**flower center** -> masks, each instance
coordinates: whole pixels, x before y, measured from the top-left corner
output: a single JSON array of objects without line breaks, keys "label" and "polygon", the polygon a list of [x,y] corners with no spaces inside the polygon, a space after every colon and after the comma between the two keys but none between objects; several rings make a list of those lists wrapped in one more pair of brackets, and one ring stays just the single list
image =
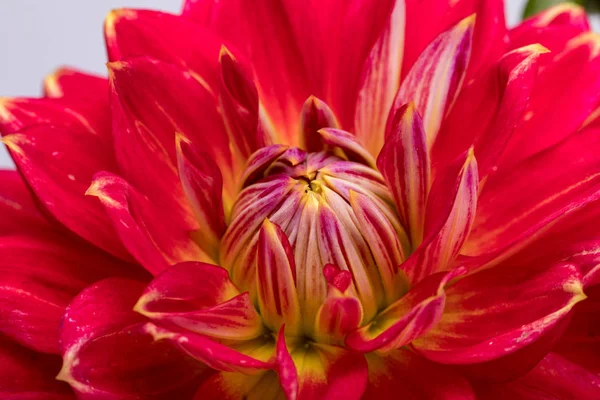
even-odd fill
[{"label": "flower center", "polygon": [[[266,224],[276,226],[281,235],[282,248],[287,249],[289,262],[283,257],[275,257],[275,273],[280,273],[281,268],[292,268],[293,288],[281,284],[268,290],[277,291],[280,297],[288,296],[287,290],[294,290],[302,320],[298,322],[297,333],[314,338],[320,336],[314,331],[317,317],[328,296],[337,295],[356,299],[362,307],[362,322],[372,319],[377,312],[401,296],[407,290],[398,266],[403,260],[408,244],[390,194],[379,172],[363,164],[348,160],[331,152],[308,153],[296,148],[283,149],[273,146],[262,150],[251,158],[244,178],[244,186],[233,207],[229,227],[222,241],[221,264],[229,270],[232,279],[241,290],[248,291],[262,314],[264,285],[273,285],[274,279],[266,283],[260,272],[267,262],[264,255],[270,251],[260,244],[260,234]],[[336,289],[333,278],[328,280],[324,268],[334,266],[347,277],[348,284]],[[275,331],[280,323],[291,323],[285,317],[275,320],[267,318],[264,323]]]}]

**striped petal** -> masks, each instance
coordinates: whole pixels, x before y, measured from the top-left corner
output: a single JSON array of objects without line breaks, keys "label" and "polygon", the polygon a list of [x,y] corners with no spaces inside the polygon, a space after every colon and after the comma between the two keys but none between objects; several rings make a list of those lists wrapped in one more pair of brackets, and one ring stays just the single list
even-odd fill
[{"label": "striped petal", "polygon": [[348,132],[339,129],[331,128],[325,128],[318,131],[327,149],[338,150],[336,151],[341,152],[340,156],[350,161],[354,161],[371,167],[376,169],[376,163],[373,157],[357,140],[355,136]]},{"label": "striped petal", "polygon": [[264,322],[271,330],[276,331],[285,323],[289,334],[297,334],[299,329],[301,314],[296,288],[296,267],[293,252],[287,237],[280,227],[265,219],[260,230],[258,239],[256,277],[259,309]]},{"label": "striped petal", "polygon": [[581,278],[577,268],[569,264],[559,264],[541,271],[524,267],[511,269],[511,273],[506,273],[506,268],[492,268],[468,276],[446,289],[446,306],[442,318],[435,327],[413,343],[416,349],[428,358],[438,362],[456,364],[468,364],[487,361],[511,354],[538,340],[568,315],[574,305],[585,298],[582,289]]},{"label": "striped petal", "polygon": [[324,267],[323,271],[327,281],[328,287],[327,297],[317,313],[316,317],[315,328],[316,335],[322,342],[329,343],[342,344],[346,334],[358,327],[362,321],[363,317],[363,311],[361,303],[349,290],[352,279],[352,275],[347,271],[343,271],[333,265],[329,264]]},{"label": "striped petal", "polygon": [[138,397],[151,397],[159,399],[184,398],[193,392],[205,367],[196,362],[165,342],[157,342],[143,330],[144,318],[131,310],[144,286],[142,282],[123,279],[111,278],[99,282],[87,288],[72,301],[65,313],[60,331],[63,360],[63,367],[56,379],[69,383],[79,399],[120,399]]},{"label": "striped petal", "polygon": [[185,137],[178,135],[176,139],[178,170],[184,192],[198,221],[199,229],[194,236],[200,246],[213,260],[217,261],[220,239],[226,230],[223,200],[223,187],[222,178],[219,168],[207,154],[199,152]]},{"label": "striped petal", "polygon": [[444,310],[446,295],[444,289],[452,279],[465,273],[465,269],[458,269],[448,273],[438,273],[430,276],[415,286],[403,297],[382,311],[373,321],[348,335],[345,342],[352,350],[363,352],[369,352],[377,350],[386,351],[397,349],[406,345],[432,328],[440,319]]},{"label": "striped petal", "polygon": [[109,173],[101,172],[94,177],[93,182],[86,192],[89,196],[96,197],[103,206],[120,238],[129,251],[138,262],[151,273],[156,274],[174,263],[194,260],[205,261],[209,259],[190,237],[188,232],[168,218],[162,218],[164,211],[149,200],[122,178]]},{"label": "striped petal", "polygon": [[358,140],[362,143],[369,152],[374,155],[378,154],[384,143],[385,128],[389,112],[400,85],[402,61],[404,51],[405,6],[404,1],[396,1],[389,20],[372,49],[364,65],[360,83],[354,119],[354,130]]},{"label": "striped petal", "polygon": [[225,270],[220,267],[208,264],[188,262],[175,265],[166,270],[152,281],[146,289],[136,305],[135,310],[151,319],[158,324],[165,324],[169,326],[175,326],[184,333],[195,333],[218,338],[243,340],[255,338],[264,332],[260,318],[249,299],[248,293],[240,293],[230,280]]},{"label": "striped petal", "polygon": [[421,245],[401,267],[405,270],[411,281],[416,283],[433,273],[447,269],[453,260],[458,255],[470,232],[477,208],[478,184],[477,164],[472,149],[458,159],[449,167],[438,176],[433,184],[428,201],[425,225],[425,239]]},{"label": "striped petal", "polygon": [[[462,85],[471,51],[473,30],[475,18],[471,16],[461,21],[451,29],[443,33],[425,49],[404,80],[394,101],[394,108],[398,108],[404,104],[413,102],[423,118],[428,147],[432,147],[443,119],[452,105]],[[392,123],[388,119],[388,124]]]},{"label": "striped petal", "polygon": [[324,146],[321,136],[318,131],[323,128],[340,128],[340,125],[335,115],[326,103],[314,96],[310,96],[303,105],[300,118],[300,143],[302,148],[309,152],[317,152],[322,150]]},{"label": "striped petal", "polygon": [[423,122],[419,113],[411,103],[403,106],[396,110],[389,128],[385,144],[377,159],[377,165],[392,193],[396,205],[404,226],[409,231],[413,248],[416,248],[423,238],[426,203],[431,183],[429,154]]}]

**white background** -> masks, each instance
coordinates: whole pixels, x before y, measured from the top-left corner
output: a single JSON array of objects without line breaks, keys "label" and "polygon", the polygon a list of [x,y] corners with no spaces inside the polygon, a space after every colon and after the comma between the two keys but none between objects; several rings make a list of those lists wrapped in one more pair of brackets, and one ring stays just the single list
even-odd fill
[{"label": "white background", "polygon": [[[84,70],[104,73],[106,59],[103,41],[102,28],[104,17],[113,8],[128,7],[149,8],[175,12],[179,12],[183,0],[0,0],[0,96],[39,96],[42,78],[59,66],[66,65],[77,67]],[[518,21],[525,0],[506,0],[508,24],[512,25]],[[0,146],[0,168],[13,165],[4,148]]]}]

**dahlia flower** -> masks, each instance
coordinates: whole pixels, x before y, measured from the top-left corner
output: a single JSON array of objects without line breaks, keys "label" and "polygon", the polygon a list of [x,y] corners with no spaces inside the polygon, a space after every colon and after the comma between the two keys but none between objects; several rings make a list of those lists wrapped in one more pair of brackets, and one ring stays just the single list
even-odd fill
[{"label": "dahlia flower", "polygon": [[507,31],[501,1],[368,0],[187,0],[182,15],[124,8],[108,14],[105,26],[109,79],[63,67],[46,79],[42,98],[4,98],[0,107],[0,129],[18,170],[0,173],[0,392],[2,399],[475,399],[600,399],[600,235],[600,38],[590,32],[584,11],[575,5],[556,6]]}]

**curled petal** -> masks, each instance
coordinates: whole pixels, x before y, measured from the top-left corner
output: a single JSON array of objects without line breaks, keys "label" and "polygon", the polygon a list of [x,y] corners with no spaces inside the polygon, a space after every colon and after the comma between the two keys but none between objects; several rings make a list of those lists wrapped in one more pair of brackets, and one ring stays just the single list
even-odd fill
[{"label": "curled petal", "polygon": [[472,149],[470,149],[437,177],[433,184],[427,205],[427,211],[425,223],[425,239],[419,248],[411,256],[402,267],[413,282],[418,282],[432,273],[446,269],[459,253],[469,234],[475,215],[477,207],[478,185],[478,172],[477,165]]},{"label": "curled petal", "polygon": [[99,282],[87,288],[72,301],[64,315],[60,331],[63,360],[63,366],[57,378],[70,384],[80,399],[95,399],[99,398],[114,399],[130,398],[134,396],[153,396],[158,399],[179,398],[194,389],[204,367],[165,342],[156,342],[143,330],[144,318],[131,310],[143,287],[143,283],[125,279],[111,278]]},{"label": "curled petal", "polygon": [[261,149],[252,154],[248,160],[244,173],[241,180],[243,188],[249,186],[262,178],[267,169],[272,163],[275,160],[289,149],[289,147],[284,145],[271,145]]},{"label": "curled petal", "polygon": [[224,217],[224,212],[222,195],[223,189],[222,177],[219,168],[207,154],[198,152],[184,136],[177,135],[177,153],[178,169],[183,189],[185,193],[200,227],[195,237],[202,249],[214,260],[218,260],[219,241],[226,229]]},{"label": "curled petal", "polygon": [[[414,102],[417,109],[422,116],[427,139],[427,144],[430,149],[433,144],[443,119],[452,105],[462,85],[471,51],[473,28],[475,21],[474,16],[470,16],[461,21],[451,29],[443,33],[425,49],[404,80],[395,99],[393,108],[398,108],[404,104]],[[388,124],[392,123],[388,119]]]},{"label": "curled petal", "polygon": [[396,1],[387,24],[384,28],[366,60],[361,77],[359,90],[354,119],[354,126],[357,138],[373,156],[378,154],[384,143],[385,128],[388,115],[400,85],[402,61],[404,51],[405,6],[404,1]]},{"label": "curled petal", "polygon": [[410,231],[412,245],[415,249],[422,240],[424,225],[426,203],[431,183],[429,154],[423,122],[419,113],[411,103],[403,106],[396,110],[386,136],[386,142],[377,159],[377,165],[391,190],[404,226]]},{"label": "curled petal", "polygon": [[153,274],[157,274],[171,264],[184,261],[209,259],[189,236],[189,232],[183,229],[177,224],[167,218],[159,218],[164,213],[146,197],[141,194],[122,178],[106,172],[96,174],[93,181],[86,194],[97,198],[105,209],[119,236],[129,251],[141,265]]},{"label": "curled petal", "polygon": [[238,163],[238,169],[243,170],[247,158],[257,150],[265,146],[269,140],[266,136],[267,133],[262,125],[259,125],[259,103],[258,94],[250,74],[226,48],[222,47],[219,60],[221,68],[219,98],[220,105],[223,111],[225,124],[233,157]]},{"label": "curled petal", "polygon": [[446,295],[444,288],[453,279],[467,272],[463,269],[458,269],[448,273],[438,273],[430,276],[411,289],[407,294],[380,313],[373,321],[348,335],[345,342],[351,349],[362,352],[370,352],[376,350],[387,351],[400,348],[431,329],[440,319],[444,310]]},{"label": "curled petal", "polygon": [[376,163],[373,157],[356,139],[352,134],[342,130],[333,128],[325,128],[318,131],[327,148],[336,149],[340,152],[342,157],[350,161],[358,162],[376,169]]},{"label": "curled petal", "polygon": [[319,130],[323,128],[340,128],[340,124],[335,115],[326,103],[314,96],[310,96],[303,105],[300,118],[300,129],[301,145],[304,150],[311,152],[317,152],[322,150],[324,146]]},{"label": "curled petal", "polygon": [[182,350],[194,358],[214,369],[227,372],[242,372],[247,374],[254,373],[258,371],[273,368],[274,364],[270,360],[274,351],[272,343],[267,346],[259,346],[255,343],[251,343],[250,347],[259,347],[260,359],[245,354],[235,349],[215,341],[208,337],[203,335],[160,327],[152,323],[147,323],[143,328],[147,333],[153,336],[155,341],[159,342],[163,341],[177,345]]},{"label": "curled petal", "polygon": [[315,329],[316,335],[323,340],[327,342],[343,343],[343,339],[347,333],[357,328],[361,322],[363,317],[363,310],[360,302],[349,290],[352,279],[351,273],[347,271],[342,271],[338,267],[328,264],[323,271],[328,284],[328,289],[327,296],[323,304],[319,309],[316,316]]},{"label": "curled petal", "polygon": [[256,281],[258,286],[257,291],[259,308],[265,324],[273,330],[279,330],[284,323],[291,334],[297,334],[300,322],[301,314],[296,287],[296,267],[292,248],[287,237],[280,227],[265,219],[259,232],[257,254]]},{"label": "curled petal", "polygon": [[467,364],[487,361],[511,354],[536,341],[569,314],[573,306],[585,298],[582,289],[581,278],[577,268],[569,264],[559,264],[541,271],[524,268],[512,268],[510,274],[504,268],[499,267],[481,271],[464,278],[446,289],[446,305],[443,316],[434,328],[413,342],[416,349],[428,358],[438,362],[456,364]]},{"label": "curled petal", "polygon": [[166,270],[154,279],[146,289],[134,309],[157,323],[176,326],[179,330],[215,337],[229,339],[251,339],[257,337],[264,331],[260,318],[249,299],[248,293],[240,293],[229,279],[227,271],[220,267],[208,264],[189,262],[175,265]]}]

